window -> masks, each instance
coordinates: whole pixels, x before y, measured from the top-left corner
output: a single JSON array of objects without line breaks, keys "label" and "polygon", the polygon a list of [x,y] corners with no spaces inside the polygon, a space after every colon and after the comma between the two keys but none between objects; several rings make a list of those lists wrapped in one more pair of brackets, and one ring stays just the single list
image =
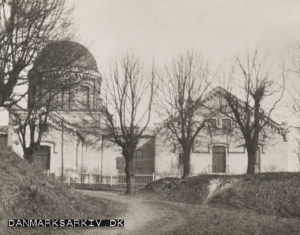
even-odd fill
[{"label": "window", "polygon": [[48,99],[49,94],[48,94],[46,89],[44,88],[40,88],[42,89],[38,89],[36,92],[38,93],[36,93],[36,97],[34,97],[35,99],[36,105],[39,107],[45,106],[46,105],[49,98]]},{"label": "window", "polygon": [[215,135],[216,133],[217,124],[217,120],[215,119],[209,119],[208,122],[208,133],[212,135]]},{"label": "window", "polygon": [[143,160],[143,154],[142,150],[136,150],[136,167],[137,169],[141,169],[142,168]]},{"label": "window", "polygon": [[63,109],[68,109],[70,108],[69,103],[70,105],[70,92],[66,90],[63,90],[62,101],[62,105]]},{"label": "window", "polygon": [[179,162],[178,160],[179,165],[183,165],[184,161],[184,154],[183,153],[179,153]]},{"label": "window", "polygon": [[54,94],[51,94],[53,102],[52,103],[52,107],[55,109],[61,109],[62,107],[62,94],[59,92],[55,91],[55,92],[52,93]]},{"label": "window", "polygon": [[116,166],[117,164],[116,168],[119,169],[124,169],[125,167],[125,161],[124,157],[117,157],[116,160]]},{"label": "window", "polygon": [[49,131],[49,124],[45,123],[41,124],[39,126],[41,132],[45,133]]},{"label": "window", "polygon": [[229,119],[223,119],[222,122],[222,129],[224,134],[227,134],[231,132],[231,120]]},{"label": "window", "polygon": [[84,109],[82,110],[89,109],[89,98],[90,100],[89,93],[90,91],[89,87],[85,86],[81,86],[79,90],[78,99],[78,105],[79,109]]}]

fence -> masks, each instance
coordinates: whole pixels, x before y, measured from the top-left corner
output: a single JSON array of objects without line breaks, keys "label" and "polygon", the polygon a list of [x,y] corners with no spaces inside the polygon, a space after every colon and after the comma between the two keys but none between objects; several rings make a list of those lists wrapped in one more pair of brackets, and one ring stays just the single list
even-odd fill
[{"label": "fence", "polygon": [[[90,184],[88,185],[94,184],[111,185],[109,186],[116,185],[126,185],[126,175],[124,174],[112,175],[113,174],[109,175],[91,174],[93,173],[85,174],[79,174],[75,175],[71,173],[68,173],[65,182],[69,184]],[[135,185],[146,185],[154,181],[155,181],[155,175],[153,174],[136,174],[135,177]]]},{"label": "fence", "polygon": [[[81,184],[96,185],[94,184],[103,185],[111,185],[109,186],[118,185],[126,185],[126,174],[106,174],[100,175],[102,174],[88,173],[77,173],[73,171],[66,171],[62,178],[59,174],[57,177],[54,173],[50,173],[47,171],[46,173],[48,177],[60,179],[62,183],[63,182],[69,184],[67,185],[74,184]],[[142,186],[146,185],[152,182],[161,178],[171,177],[172,178],[181,178],[182,174],[178,172],[171,174],[159,174],[155,173],[151,174],[135,174],[135,185]],[[212,173],[211,166],[209,165],[199,174],[215,174],[217,173]],[[229,167],[227,164],[225,174],[229,174]],[[192,177],[197,175],[189,175]],[[225,173],[220,173],[223,174]]]},{"label": "fence", "polygon": [[[68,172],[64,180],[63,181],[68,184],[86,184],[93,185],[91,184],[111,185],[109,186],[118,185],[126,185],[126,175],[124,174],[113,175],[113,174],[108,175],[94,174],[91,173],[87,174],[74,174],[70,172],[69,174]],[[156,174],[152,173],[154,174],[136,174],[135,177],[135,185],[142,186],[146,185],[154,181],[164,177],[174,177],[179,178],[183,175],[160,175]]]},{"label": "fence", "polygon": [[[56,175],[48,171],[44,173],[49,177],[58,179],[62,182],[69,184],[82,184],[95,185],[93,184],[108,185],[112,186],[115,185],[126,185],[126,175],[124,174],[119,174],[115,175],[113,174],[105,175],[90,173],[78,173],[70,171],[64,172],[66,173],[62,176],[60,175]],[[158,174],[152,173],[154,174],[135,174],[135,185],[142,186],[146,185],[152,182],[161,178],[170,177],[181,178],[183,174]]]}]

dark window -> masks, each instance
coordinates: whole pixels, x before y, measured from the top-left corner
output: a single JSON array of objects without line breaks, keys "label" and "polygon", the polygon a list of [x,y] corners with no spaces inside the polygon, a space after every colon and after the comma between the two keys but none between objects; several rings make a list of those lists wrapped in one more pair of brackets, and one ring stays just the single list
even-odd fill
[{"label": "dark window", "polygon": [[183,153],[179,153],[179,165],[183,165],[184,161],[184,154]]},{"label": "dark window", "polygon": [[40,126],[39,127],[41,132],[45,133],[49,131],[49,124],[45,123],[44,124],[40,124]]},{"label": "dark window", "polygon": [[173,143],[171,152],[174,153],[176,152],[176,144],[174,144]]},{"label": "dark window", "polygon": [[49,170],[50,170],[50,155],[51,151],[49,150],[51,150],[50,146],[40,146],[38,150],[37,148],[36,155],[38,160],[41,164],[42,170],[46,171]]},{"label": "dark window", "polygon": [[79,90],[78,99],[78,105],[79,109],[84,109],[82,110],[89,109],[89,99],[90,99],[89,95],[89,91],[90,91],[89,87],[83,86],[81,86]]},{"label": "dark window", "polygon": [[227,134],[231,132],[231,120],[229,119],[223,119],[222,122],[222,129],[224,134]]},{"label": "dark window", "polygon": [[47,95],[48,97],[47,90],[43,88],[41,91],[40,97],[40,101],[41,100],[43,105],[45,105],[47,101],[48,98]]},{"label": "dark window", "polygon": [[70,106],[70,92],[66,90],[65,91],[64,89],[62,98],[62,103],[63,109],[68,109],[70,108],[69,104]]},{"label": "dark window", "polygon": [[216,133],[217,124],[217,120],[215,119],[211,119],[209,120],[208,121],[208,133],[212,135],[215,135]]},{"label": "dark window", "polygon": [[118,169],[124,169],[125,167],[125,161],[124,157],[117,157],[116,160],[117,165],[116,163],[117,166],[115,167]]},{"label": "dark window", "polygon": [[42,107],[46,105],[48,100],[48,97],[47,90],[43,88],[42,88],[38,90],[37,91],[35,99],[36,104],[38,107]]},{"label": "dark window", "polygon": [[61,109],[62,107],[62,94],[61,92],[53,91],[53,93],[51,95],[53,103],[52,102],[52,107],[55,109]]},{"label": "dark window", "polygon": [[143,154],[142,150],[137,150],[136,153],[136,167],[137,169],[141,169],[142,168],[143,160]]}]

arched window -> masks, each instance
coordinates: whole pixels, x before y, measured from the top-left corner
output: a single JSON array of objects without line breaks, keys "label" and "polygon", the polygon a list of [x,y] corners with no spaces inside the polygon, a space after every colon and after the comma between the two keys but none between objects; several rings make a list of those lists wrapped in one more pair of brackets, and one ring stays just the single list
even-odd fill
[{"label": "arched window", "polygon": [[89,103],[90,95],[89,97],[90,92],[90,88],[86,86],[80,86],[78,94],[78,105],[79,109],[89,109]]}]

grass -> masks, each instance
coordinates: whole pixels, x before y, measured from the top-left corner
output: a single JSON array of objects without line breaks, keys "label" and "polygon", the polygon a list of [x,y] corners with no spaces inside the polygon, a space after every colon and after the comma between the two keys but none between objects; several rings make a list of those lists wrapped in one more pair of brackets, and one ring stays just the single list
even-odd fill
[{"label": "grass", "polygon": [[[202,234],[205,235],[209,234],[218,235],[241,235],[245,234],[262,235],[271,235],[294,234],[299,234],[300,228],[299,221],[291,219],[279,219],[273,216],[263,215],[258,215],[254,212],[230,210],[231,209],[225,209],[206,207],[199,205],[191,205],[184,204],[180,205],[176,205],[177,212],[185,218],[185,222],[168,234],[177,235],[198,235]],[[165,209],[169,207],[170,210],[174,210],[174,205],[170,204],[171,205],[164,205]]]},{"label": "grass", "polygon": [[[8,219],[87,219],[91,218],[96,219],[120,217],[119,214],[123,214],[126,209],[122,204],[103,199],[99,199],[92,197],[88,197],[74,190],[74,187],[69,187],[60,183],[55,180],[48,179],[39,169],[38,163],[31,165],[19,157],[8,148],[0,145],[0,182],[1,186],[0,191],[0,234],[11,234],[22,233],[24,234],[43,233],[44,229],[25,229],[22,231],[19,229],[7,227]],[[58,230],[57,234],[66,234],[68,229]],[[55,231],[52,228],[51,232]]]},{"label": "grass", "polygon": [[[149,184],[139,192],[150,197],[158,197],[163,200],[179,202],[190,204],[207,204],[216,207],[254,211],[260,214],[264,214],[287,218],[300,218],[300,173],[263,173],[259,174],[231,176],[225,175],[203,175],[186,179],[165,178]],[[215,182],[216,187],[214,192],[210,195],[210,186],[212,182]]]},{"label": "grass", "polygon": [[300,173],[264,173],[261,174],[249,176],[239,181],[232,187],[227,189],[211,198],[210,203],[215,206],[221,206],[239,209],[247,209],[255,211],[261,214],[266,214],[289,218],[300,218]]},{"label": "grass", "polygon": [[223,208],[211,207],[207,205],[200,205],[153,200],[147,201],[147,202],[155,212],[158,217],[144,226],[139,230],[131,234],[146,235],[150,234],[179,235],[185,235],[201,234],[206,235],[210,234],[217,235],[244,235],[242,234],[265,235],[300,234],[300,225],[299,220],[284,218],[279,218],[275,216],[265,215],[259,215],[253,211],[229,209]]}]

